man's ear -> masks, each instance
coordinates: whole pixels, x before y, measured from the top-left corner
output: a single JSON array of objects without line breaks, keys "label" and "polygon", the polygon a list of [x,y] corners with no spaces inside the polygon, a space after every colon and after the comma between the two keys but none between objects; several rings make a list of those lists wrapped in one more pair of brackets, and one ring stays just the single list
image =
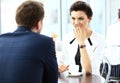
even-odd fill
[{"label": "man's ear", "polygon": [[42,27],[42,21],[39,21],[37,24],[37,29],[43,28]]},{"label": "man's ear", "polygon": [[41,20],[37,23],[37,27],[36,27],[39,32],[41,32],[42,28],[42,24],[43,26],[42,22],[43,23]]}]

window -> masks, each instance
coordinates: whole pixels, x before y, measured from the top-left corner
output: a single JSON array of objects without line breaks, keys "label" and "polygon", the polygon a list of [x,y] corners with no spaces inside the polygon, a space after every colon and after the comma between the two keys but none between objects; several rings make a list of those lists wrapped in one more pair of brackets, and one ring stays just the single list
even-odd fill
[{"label": "window", "polygon": [[[42,34],[44,34],[50,36],[51,36],[52,33],[56,33],[58,35],[58,39],[60,40],[69,32],[73,30],[72,26],[70,22],[70,18],[69,11],[70,6],[75,0],[42,0],[43,4],[44,2],[45,14],[45,18],[44,18]],[[115,22],[116,22],[117,16],[117,11],[120,7],[119,2],[120,4],[120,0],[83,0],[89,3],[90,3],[93,10],[93,18],[90,25],[93,30],[94,30],[104,35],[105,35],[107,27],[111,24]],[[11,32],[15,30],[17,25],[16,26],[15,18],[15,14],[16,8],[25,0],[10,0],[12,1],[5,0],[1,0],[1,18],[0,22],[1,24],[0,33],[2,33]]]}]

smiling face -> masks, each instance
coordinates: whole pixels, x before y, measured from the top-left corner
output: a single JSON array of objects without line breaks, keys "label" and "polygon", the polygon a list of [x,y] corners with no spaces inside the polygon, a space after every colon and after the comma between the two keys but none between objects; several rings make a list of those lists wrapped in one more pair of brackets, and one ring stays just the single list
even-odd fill
[{"label": "smiling face", "polygon": [[89,25],[89,23],[91,19],[91,17],[88,18],[88,17],[84,11],[72,11],[71,14],[71,22],[74,27],[80,26],[82,28],[87,28]]}]

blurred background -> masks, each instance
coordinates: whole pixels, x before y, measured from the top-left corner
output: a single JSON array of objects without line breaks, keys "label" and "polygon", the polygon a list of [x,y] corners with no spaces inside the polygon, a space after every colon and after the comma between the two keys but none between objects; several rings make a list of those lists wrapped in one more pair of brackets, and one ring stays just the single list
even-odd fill
[{"label": "blurred background", "polygon": [[[73,30],[72,26],[70,22],[69,11],[70,6],[75,0],[36,0],[38,1],[42,1],[44,5],[45,11],[45,15],[43,27],[42,34],[49,35],[47,36],[52,36],[53,34],[57,34],[58,40],[62,40],[62,39],[67,33],[72,31]],[[106,36],[106,31],[108,27],[109,26],[117,21],[118,15],[118,10],[120,7],[120,0],[82,0],[89,3],[93,10],[93,20],[92,20],[90,25],[93,29],[94,30]],[[0,34],[2,33],[11,32],[15,30],[16,29],[15,14],[16,9],[24,0],[1,0],[0,3]]]}]

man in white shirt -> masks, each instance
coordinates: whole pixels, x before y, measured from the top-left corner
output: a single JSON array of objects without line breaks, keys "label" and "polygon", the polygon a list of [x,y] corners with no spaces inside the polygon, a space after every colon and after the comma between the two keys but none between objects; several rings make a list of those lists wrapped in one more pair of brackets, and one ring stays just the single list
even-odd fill
[{"label": "man in white shirt", "polygon": [[118,22],[110,26],[107,31],[106,42],[107,40],[107,45],[106,56],[110,62],[111,66],[112,64],[112,69],[111,76],[116,76],[120,77],[120,36],[119,38],[120,34],[120,10],[119,8],[118,15]]}]

